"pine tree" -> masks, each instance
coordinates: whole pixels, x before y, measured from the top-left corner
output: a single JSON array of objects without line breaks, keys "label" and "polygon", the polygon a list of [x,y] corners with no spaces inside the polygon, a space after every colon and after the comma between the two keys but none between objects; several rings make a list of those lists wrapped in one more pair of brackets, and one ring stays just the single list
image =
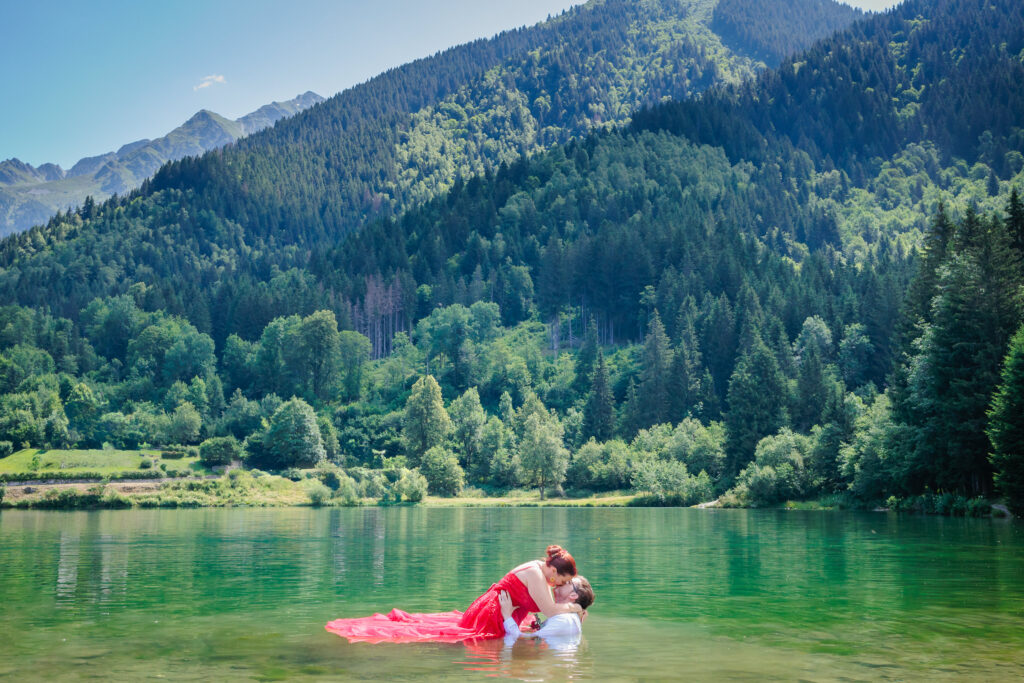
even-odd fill
[{"label": "pine tree", "polygon": [[995,472],[995,484],[1000,493],[1006,497],[1008,506],[1014,516],[1024,517],[1024,418],[1024,330],[1024,324],[1017,331],[1011,342],[1003,366],[1000,385],[994,397],[988,415],[989,420],[987,432],[992,446],[991,462]]},{"label": "pine tree", "polygon": [[1012,247],[1016,250],[1017,256],[1020,261],[1024,261],[1024,202],[1021,201],[1017,188],[1012,189],[1006,208],[1006,225],[1009,235]]},{"label": "pine tree", "polygon": [[986,220],[969,210],[953,239],[955,250],[938,272],[937,294],[932,307],[932,324],[926,327],[916,372],[908,396],[911,407],[911,425],[917,427],[916,461],[922,463],[934,487],[977,495],[989,492],[992,484],[992,468],[988,457],[989,443],[985,433],[987,408],[999,381],[999,373],[1008,343],[1021,318],[1021,293],[1017,267],[1003,223],[997,218]]},{"label": "pine tree", "polygon": [[630,378],[628,386],[625,400],[621,407],[619,417],[619,426],[618,431],[620,435],[628,441],[638,432],[641,427],[641,406],[636,384],[633,378]]},{"label": "pine tree", "polygon": [[615,430],[615,409],[614,398],[610,385],[610,381],[606,364],[602,353],[599,348],[597,355],[597,362],[586,403],[584,407],[584,438],[592,437],[601,442],[607,441],[613,438]]},{"label": "pine tree", "polygon": [[761,438],[775,433],[788,422],[785,408],[787,387],[774,355],[761,340],[757,339],[748,353],[741,357],[729,381],[728,408],[725,418],[727,432],[726,449],[727,457],[726,476],[733,477],[751,461],[756,447]]},{"label": "pine tree", "polygon": [[599,350],[598,334],[596,321],[592,315],[588,323],[584,339],[576,358],[575,377],[573,388],[574,393],[580,396],[587,394],[590,390],[590,382],[594,372],[594,366]]},{"label": "pine tree", "polygon": [[647,426],[664,422],[671,411],[669,388],[670,370],[672,362],[672,353],[664,326],[656,309],[649,323],[649,330],[645,342],[642,362],[643,366],[640,380],[641,426]]}]

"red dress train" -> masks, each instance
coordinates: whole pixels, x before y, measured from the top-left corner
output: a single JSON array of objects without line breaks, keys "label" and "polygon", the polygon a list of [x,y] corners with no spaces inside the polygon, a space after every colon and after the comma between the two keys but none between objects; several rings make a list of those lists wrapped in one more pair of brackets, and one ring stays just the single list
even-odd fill
[{"label": "red dress train", "polygon": [[326,630],[346,638],[351,642],[458,642],[503,637],[504,629],[498,597],[501,590],[508,591],[513,604],[517,606],[512,616],[518,624],[531,612],[539,611],[537,606],[523,582],[515,574],[510,572],[471,604],[464,614],[457,610],[439,613],[412,614],[396,609],[385,615],[379,613],[369,617],[342,619],[334,620],[325,625]]}]

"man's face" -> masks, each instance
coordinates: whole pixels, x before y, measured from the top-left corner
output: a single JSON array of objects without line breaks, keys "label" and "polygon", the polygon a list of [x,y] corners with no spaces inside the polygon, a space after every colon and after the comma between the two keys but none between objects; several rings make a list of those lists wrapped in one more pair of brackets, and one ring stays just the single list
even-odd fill
[{"label": "man's face", "polygon": [[573,579],[563,585],[553,588],[553,596],[556,603],[574,603],[578,598],[578,592],[577,594],[575,579]]}]

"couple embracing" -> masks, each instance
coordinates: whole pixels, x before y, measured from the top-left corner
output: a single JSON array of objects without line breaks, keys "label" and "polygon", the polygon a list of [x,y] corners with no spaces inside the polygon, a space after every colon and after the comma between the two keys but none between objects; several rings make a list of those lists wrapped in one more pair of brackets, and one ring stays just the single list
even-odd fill
[{"label": "couple embracing", "polygon": [[[580,636],[585,610],[593,603],[594,594],[589,582],[577,574],[575,561],[567,551],[556,545],[547,547],[546,558],[524,563],[514,568],[471,604],[464,613],[457,610],[443,613],[411,614],[395,609],[386,615],[376,614],[370,617],[333,620],[326,625],[326,629],[353,642],[421,642],[428,641],[451,642],[472,641],[503,637],[513,640],[521,635],[548,638],[571,638]],[[536,628],[524,628],[523,623],[531,613],[542,613],[548,620]]]}]

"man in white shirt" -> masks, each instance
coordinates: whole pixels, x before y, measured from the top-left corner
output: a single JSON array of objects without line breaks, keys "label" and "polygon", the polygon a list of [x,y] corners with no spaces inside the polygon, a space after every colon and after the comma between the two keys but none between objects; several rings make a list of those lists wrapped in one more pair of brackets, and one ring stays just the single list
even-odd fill
[{"label": "man in white shirt", "polygon": [[513,644],[518,637],[539,637],[553,645],[572,645],[577,644],[581,635],[582,621],[585,611],[594,602],[594,593],[588,581],[584,577],[578,576],[565,584],[553,589],[553,596],[556,603],[568,603],[575,602],[583,608],[583,614],[567,613],[555,615],[546,620],[541,627],[533,631],[522,631],[511,616],[515,608],[508,593],[503,591],[498,595],[504,621],[506,644]]}]

